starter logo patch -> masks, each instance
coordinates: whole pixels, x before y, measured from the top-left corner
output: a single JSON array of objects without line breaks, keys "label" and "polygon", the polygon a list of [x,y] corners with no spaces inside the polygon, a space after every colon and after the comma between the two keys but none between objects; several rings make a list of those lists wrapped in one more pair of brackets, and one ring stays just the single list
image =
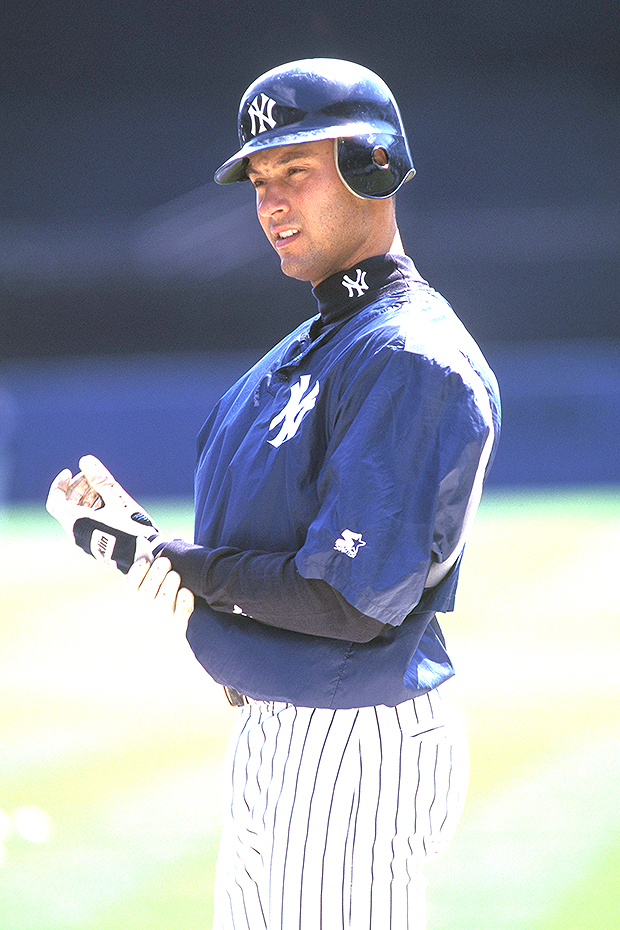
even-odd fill
[{"label": "starter logo patch", "polygon": [[366,542],[362,538],[362,534],[353,532],[345,528],[342,533],[341,538],[337,539],[333,548],[351,558],[355,558],[360,548],[366,546]]},{"label": "starter logo patch", "polygon": [[283,410],[272,419],[269,425],[269,431],[281,424],[281,428],[275,438],[267,441],[272,445],[277,448],[297,434],[303,419],[315,406],[319,390],[318,380],[310,391],[309,388],[311,375],[303,375],[297,383],[290,387],[291,396]]}]

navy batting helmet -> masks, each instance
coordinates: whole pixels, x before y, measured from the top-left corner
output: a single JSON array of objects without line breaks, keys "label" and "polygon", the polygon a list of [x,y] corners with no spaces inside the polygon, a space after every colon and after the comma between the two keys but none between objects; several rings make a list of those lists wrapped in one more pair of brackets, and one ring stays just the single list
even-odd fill
[{"label": "navy batting helmet", "polygon": [[336,163],[341,177],[348,188],[358,196],[375,199],[391,197],[415,172],[401,118],[395,99],[386,84],[371,71],[357,64],[336,59],[308,59],[282,65],[262,75],[246,91],[241,101],[238,117],[239,151],[222,165],[214,175],[220,185],[245,180],[249,155],[265,149],[325,139],[334,139]]}]

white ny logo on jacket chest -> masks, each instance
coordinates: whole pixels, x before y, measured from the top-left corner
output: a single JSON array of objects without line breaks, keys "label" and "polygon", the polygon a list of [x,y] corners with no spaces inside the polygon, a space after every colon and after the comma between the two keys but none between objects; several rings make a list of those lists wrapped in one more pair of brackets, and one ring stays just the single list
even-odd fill
[{"label": "white ny logo on jacket chest", "polygon": [[297,383],[291,386],[290,390],[291,394],[290,398],[283,410],[272,419],[269,425],[269,431],[281,424],[280,430],[274,439],[268,440],[270,444],[277,448],[290,439],[298,432],[302,420],[315,405],[319,390],[318,380],[310,391],[309,388],[311,375],[303,375]]}]

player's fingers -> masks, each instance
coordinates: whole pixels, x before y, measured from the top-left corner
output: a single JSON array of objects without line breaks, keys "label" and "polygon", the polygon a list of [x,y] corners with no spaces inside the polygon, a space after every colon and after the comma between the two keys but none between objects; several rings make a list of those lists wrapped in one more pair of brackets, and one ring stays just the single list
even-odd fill
[{"label": "player's fingers", "polygon": [[155,601],[158,606],[174,612],[178,592],[180,587],[181,581],[179,574],[171,569],[165,576],[156,595]]},{"label": "player's fingers", "polygon": [[79,473],[72,477],[67,487],[67,499],[77,502],[81,499],[88,484],[87,480],[81,471]]},{"label": "player's fingers", "polygon": [[92,508],[100,498],[97,492],[92,486],[84,474],[80,472],[73,478],[69,484],[67,492],[67,499],[79,505]]},{"label": "player's fingers", "polygon": [[51,515],[55,516],[59,507],[66,503],[67,499],[67,492],[72,476],[71,470],[67,468],[63,470],[59,473],[51,484],[46,503],[46,508]]},{"label": "player's fingers", "polygon": [[81,457],[79,461],[79,465],[82,472],[91,480],[107,481],[114,480],[113,476],[102,462],[92,454],[88,454]]},{"label": "player's fingers", "polygon": [[168,558],[163,557],[159,557],[150,564],[148,570],[138,588],[139,593],[145,600],[154,600],[157,596],[160,588],[166,576],[171,570],[171,564]]},{"label": "player's fingers", "polygon": [[95,489],[90,489],[88,493],[85,496],[82,503],[87,506],[93,509],[100,509],[103,505],[103,501],[101,497]]},{"label": "player's fingers", "polygon": [[149,569],[151,562],[146,558],[141,558],[136,560],[125,577],[130,586],[136,591],[138,591]]},{"label": "player's fingers", "polygon": [[122,489],[110,471],[94,455],[85,455],[80,458],[79,463],[80,468],[86,479],[92,488],[99,490],[106,489]]},{"label": "player's fingers", "polygon": [[181,587],[178,592],[175,603],[174,612],[175,619],[178,619],[182,622],[187,623],[194,609],[194,594],[188,589]]},{"label": "player's fingers", "polygon": [[139,509],[137,504],[124,489],[105,466],[94,455],[85,455],[80,458],[79,463],[81,469],[93,489],[99,494],[103,501],[107,503],[115,499],[124,506],[130,506]]}]

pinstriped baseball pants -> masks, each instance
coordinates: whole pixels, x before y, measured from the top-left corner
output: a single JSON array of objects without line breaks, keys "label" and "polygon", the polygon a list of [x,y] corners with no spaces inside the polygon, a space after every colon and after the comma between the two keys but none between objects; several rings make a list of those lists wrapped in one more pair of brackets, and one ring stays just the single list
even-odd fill
[{"label": "pinstriped baseball pants", "polygon": [[253,702],[241,710],[228,746],[224,772],[224,822],[215,882],[214,930],[425,930],[426,918],[424,865],[438,856],[451,839],[462,812],[469,774],[467,742],[461,726],[436,690],[392,708],[384,706],[334,710],[303,708],[276,702]]}]

